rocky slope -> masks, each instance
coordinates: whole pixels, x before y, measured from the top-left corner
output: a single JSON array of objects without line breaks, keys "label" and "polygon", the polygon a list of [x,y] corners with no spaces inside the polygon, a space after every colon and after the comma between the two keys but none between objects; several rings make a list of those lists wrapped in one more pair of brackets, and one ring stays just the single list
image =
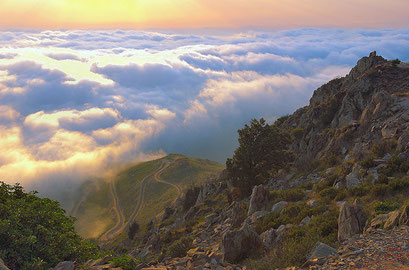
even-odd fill
[{"label": "rocky slope", "polygon": [[287,267],[321,269],[358,268],[390,268],[403,269],[408,266],[407,238],[409,187],[409,65],[396,60],[388,61],[373,52],[367,57],[362,58],[346,77],[332,80],[315,91],[309,105],[277,120],[274,125],[292,137],[290,148],[296,154],[294,162],[274,173],[266,183],[253,187],[251,197],[243,198],[231,184],[226,173],[222,173],[219,177],[185,193],[184,198],[167,210],[168,214],[151,221],[147,227],[137,239],[123,241],[116,249],[117,254],[126,253],[127,264],[116,263],[111,256],[83,265],[83,269],[109,269],[120,266],[124,269],[272,269]]}]

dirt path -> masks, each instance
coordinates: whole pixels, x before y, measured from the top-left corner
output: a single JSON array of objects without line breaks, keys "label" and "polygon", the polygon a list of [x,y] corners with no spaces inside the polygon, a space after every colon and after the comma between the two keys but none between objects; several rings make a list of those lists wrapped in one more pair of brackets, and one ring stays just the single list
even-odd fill
[{"label": "dirt path", "polygon": [[111,193],[114,199],[114,210],[116,213],[118,220],[117,224],[112,228],[105,233],[101,238],[101,240],[110,240],[116,235],[120,234],[124,230],[129,227],[129,225],[133,222],[139,211],[142,205],[144,196],[145,187],[148,182],[149,178],[161,172],[168,167],[170,163],[163,162],[158,170],[153,172],[142,179],[141,189],[138,203],[135,209],[127,222],[124,222],[124,218],[121,207],[120,208],[119,200],[117,196],[114,183],[111,183]]},{"label": "dirt path", "polygon": [[173,186],[174,187],[178,190],[178,195],[176,199],[172,202],[171,207],[179,200],[182,194],[182,190],[179,185],[161,180],[159,177],[163,170],[167,168],[171,163],[167,163],[162,169],[158,171],[154,174],[154,178],[156,182],[162,183]]}]

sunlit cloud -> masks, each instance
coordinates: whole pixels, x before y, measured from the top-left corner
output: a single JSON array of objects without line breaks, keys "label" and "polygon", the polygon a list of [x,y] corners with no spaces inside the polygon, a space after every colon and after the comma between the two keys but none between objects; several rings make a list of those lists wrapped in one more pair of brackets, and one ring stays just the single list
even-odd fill
[{"label": "sunlit cloud", "polygon": [[263,117],[271,121],[307,104],[314,90],[322,84],[338,76],[344,76],[359,58],[374,50],[388,59],[409,60],[409,29],[380,30],[301,29],[284,31],[258,32],[230,32],[214,35],[125,31],[15,31],[3,32],[0,36],[0,166],[0,178],[11,183],[18,181],[30,188],[46,190],[46,186],[62,183],[80,183],[84,178],[100,174],[110,168],[127,163],[159,157],[171,152],[224,161],[236,147],[236,131],[251,119]]}]

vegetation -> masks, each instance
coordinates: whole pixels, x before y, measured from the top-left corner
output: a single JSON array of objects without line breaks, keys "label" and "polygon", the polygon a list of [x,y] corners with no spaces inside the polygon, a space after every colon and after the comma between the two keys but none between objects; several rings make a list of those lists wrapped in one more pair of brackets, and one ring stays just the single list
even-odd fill
[{"label": "vegetation", "polygon": [[292,156],[288,149],[290,141],[290,136],[284,133],[275,126],[268,125],[263,118],[259,120],[254,119],[250,121],[250,126],[246,124],[243,129],[238,130],[239,138],[239,146],[235,151],[232,159],[227,159],[226,164],[228,176],[234,185],[240,189],[243,195],[249,195],[253,186],[265,182],[270,176],[272,171],[276,171],[284,167],[292,160]]},{"label": "vegetation", "polygon": [[45,198],[40,198],[36,196],[36,192],[32,192],[26,193],[19,184],[12,186],[0,181],[0,241],[1,245],[0,256],[11,269],[44,269],[55,266],[58,262],[68,260],[84,261],[96,255],[98,251],[96,245],[90,242],[84,241],[74,230],[74,218],[65,216],[65,212],[60,206],[58,202]]},{"label": "vegetation", "polygon": [[181,257],[185,256],[188,250],[192,248],[193,238],[189,237],[183,237],[178,240],[172,243],[169,247],[167,251],[167,255],[171,257]]},{"label": "vegetation", "polygon": [[137,222],[133,222],[129,227],[128,234],[128,238],[131,240],[133,240],[136,234],[137,233],[138,233],[140,227],[138,223]]}]

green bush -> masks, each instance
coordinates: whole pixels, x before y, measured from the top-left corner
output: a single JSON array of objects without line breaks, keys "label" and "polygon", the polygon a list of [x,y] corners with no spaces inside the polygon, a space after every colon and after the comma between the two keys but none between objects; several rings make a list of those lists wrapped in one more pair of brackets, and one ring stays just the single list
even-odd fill
[{"label": "green bush", "polygon": [[350,196],[361,197],[367,195],[370,189],[369,187],[363,185],[359,185],[361,186],[354,187],[349,190],[349,194]]},{"label": "green bush", "polygon": [[337,190],[336,189],[332,187],[328,187],[320,191],[319,194],[320,198],[326,201],[330,201],[334,199],[335,198],[337,194]]},{"label": "green bush", "polygon": [[82,240],[80,236],[74,231],[74,218],[65,216],[65,212],[60,206],[58,202],[45,198],[40,198],[36,196],[36,192],[25,193],[22,187],[18,184],[11,186],[0,181],[0,241],[1,245],[0,256],[11,269],[44,269],[52,267],[62,261],[77,261],[81,262],[95,256],[98,252],[97,246],[93,243]]},{"label": "green bush", "polygon": [[375,155],[375,157],[381,158],[387,153],[393,153],[395,150],[397,145],[397,141],[393,139],[389,139],[391,140],[386,140],[373,144],[371,148],[371,152]]},{"label": "green bush", "polygon": [[313,190],[317,193],[318,193],[323,190],[327,188],[332,186],[331,180],[330,182],[327,178],[327,180],[325,180],[315,184]]},{"label": "green bush", "polygon": [[124,270],[134,270],[138,262],[133,258],[129,256],[125,255],[120,256],[122,257],[115,257],[110,261],[108,261],[116,267],[119,267],[123,269]]},{"label": "green bush", "polygon": [[188,250],[192,248],[193,242],[193,238],[189,237],[184,237],[176,241],[170,245],[167,251],[167,255],[170,257],[174,258],[175,257],[184,257],[187,253]]},{"label": "green bush", "polygon": [[374,159],[371,155],[370,157],[368,157],[360,162],[359,163],[362,167],[367,169],[373,167],[374,167]]},{"label": "green bush", "polygon": [[397,178],[390,180],[388,186],[394,191],[401,191],[409,187],[409,179],[407,178]]},{"label": "green bush", "polygon": [[386,184],[377,184],[373,186],[372,187],[370,191],[371,196],[375,198],[382,197],[386,196],[388,193],[390,189],[390,187]]},{"label": "green bush", "polygon": [[299,140],[300,139],[301,139],[304,133],[304,129],[300,127],[296,128],[295,128],[290,131],[290,135],[295,137],[295,138]]},{"label": "green bush", "polygon": [[400,206],[399,205],[397,202],[377,202],[375,205],[374,210],[375,208],[375,212],[377,215],[381,214],[385,214],[395,210],[399,209]]}]

